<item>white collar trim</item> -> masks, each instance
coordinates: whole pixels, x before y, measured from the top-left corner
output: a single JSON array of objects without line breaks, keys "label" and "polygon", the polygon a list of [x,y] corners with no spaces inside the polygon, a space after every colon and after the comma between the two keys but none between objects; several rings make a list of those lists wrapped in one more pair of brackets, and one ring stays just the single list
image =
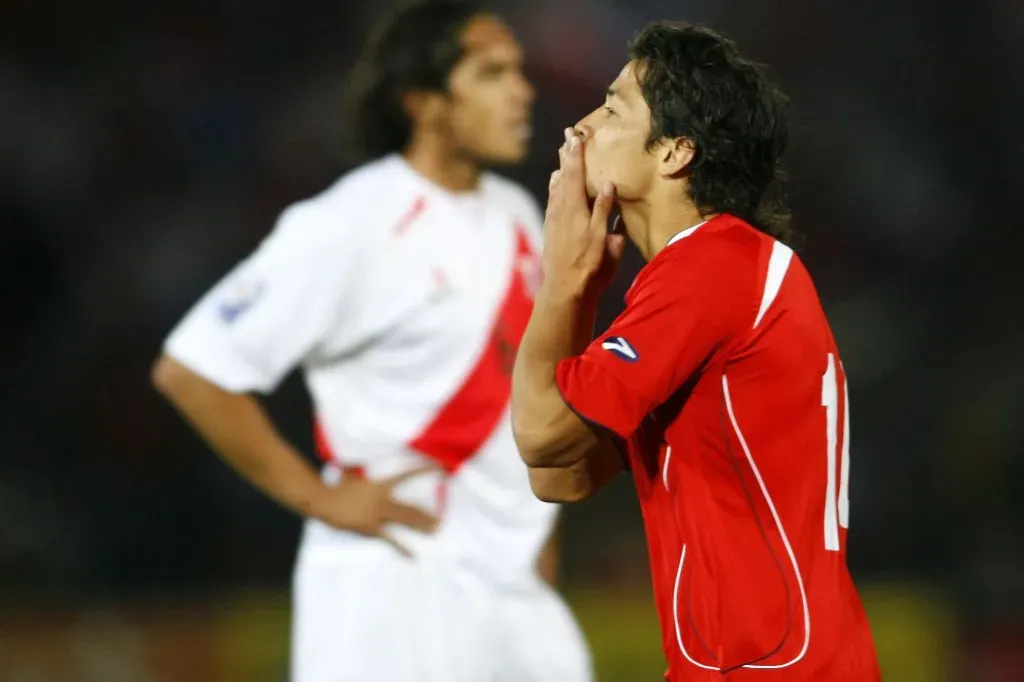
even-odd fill
[{"label": "white collar trim", "polygon": [[667,243],[666,247],[671,245],[691,235],[699,228],[709,221],[705,220],[698,224],[683,230],[674,235]]}]

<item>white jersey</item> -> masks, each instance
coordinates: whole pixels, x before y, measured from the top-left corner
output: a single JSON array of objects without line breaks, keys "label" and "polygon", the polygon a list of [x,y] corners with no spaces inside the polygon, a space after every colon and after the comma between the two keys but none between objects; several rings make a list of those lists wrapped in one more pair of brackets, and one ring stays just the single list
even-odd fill
[{"label": "white jersey", "polygon": [[[195,372],[230,392],[271,392],[292,369],[301,367],[314,404],[318,450],[327,463],[327,477],[356,474],[378,479],[432,460],[446,473],[410,480],[399,496],[442,516],[442,526],[427,538],[407,529],[394,529],[396,537],[420,551],[441,552],[491,582],[511,586],[532,579],[536,555],[551,529],[557,507],[535,500],[513,440],[509,416],[511,370],[516,348],[527,323],[540,273],[540,209],[524,189],[491,173],[483,175],[477,192],[454,195],[421,177],[397,154],[356,169],[319,195],[288,207],[261,246],[220,281],[188,314],[168,339],[165,352]],[[310,523],[304,542],[351,552],[380,542]]]}]

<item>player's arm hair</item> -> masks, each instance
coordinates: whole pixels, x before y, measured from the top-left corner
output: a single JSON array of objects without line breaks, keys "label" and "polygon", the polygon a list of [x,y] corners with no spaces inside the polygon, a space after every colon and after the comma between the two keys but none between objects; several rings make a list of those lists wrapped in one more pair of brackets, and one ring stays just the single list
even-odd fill
[{"label": "player's arm hair", "polygon": [[562,298],[542,291],[538,296],[534,310],[518,350],[513,377],[512,424],[520,455],[529,468],[531,484],[536,495],[543,500],[555,502],[579,501],[593,494],[623,469],[622,460],[609,434],[583,421],[562,398],[554,378],[558,361],[582,352],[592,339],[597,307],[596,297]]},{"label": "player's arm hair", "polygon": [[153,367],[151,379],[154,386],[223,460],[245,478],[283,506],[302,516],[316,516],[320,496],[328,491],[312,466],[299,451],[283,438],[258,400],[251,395],[231,393],[213,384],[165,354],[158,359]]}]

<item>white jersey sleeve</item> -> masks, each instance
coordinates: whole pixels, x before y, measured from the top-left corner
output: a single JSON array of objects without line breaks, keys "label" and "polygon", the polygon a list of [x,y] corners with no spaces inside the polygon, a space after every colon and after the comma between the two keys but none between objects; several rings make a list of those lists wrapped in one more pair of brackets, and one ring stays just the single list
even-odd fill
[{"label": "white jersey sleeve", "polygon": [[[361,278],[359,249],[338,232],[352,234],[335,215],[332,221],[324,207],[314,200],[293,205],[283,212],[274,228],[257,250],[228,273],[188,313],[168,337],[164,349],[167,354],[207,380],[230,392],[272,392],[281,380],[313,353],[330,330],[336,351],[339,331],[344,336],[346,324],[338,324],[356,297],[356,289]],[[359,330],[350,329],[353,345]]]}]

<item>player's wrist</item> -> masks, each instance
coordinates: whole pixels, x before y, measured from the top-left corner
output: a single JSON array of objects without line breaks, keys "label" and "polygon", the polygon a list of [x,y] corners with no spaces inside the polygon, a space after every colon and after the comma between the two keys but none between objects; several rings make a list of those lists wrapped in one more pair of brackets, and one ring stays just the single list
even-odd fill
[{"label": "player's wrist", "polygon": [[538,300],[561,305],[580,305],[585,298],[587,290],[587,285],[586,281],[576,282],[567,278],[545,278],[538,293]]},{"label": "player's wrist", "polygon": [[329,497],[331,489],[318,479],[303,484],[295,493],[293,507],[298,514],[306,518],[323,521],[327,515]]}]

